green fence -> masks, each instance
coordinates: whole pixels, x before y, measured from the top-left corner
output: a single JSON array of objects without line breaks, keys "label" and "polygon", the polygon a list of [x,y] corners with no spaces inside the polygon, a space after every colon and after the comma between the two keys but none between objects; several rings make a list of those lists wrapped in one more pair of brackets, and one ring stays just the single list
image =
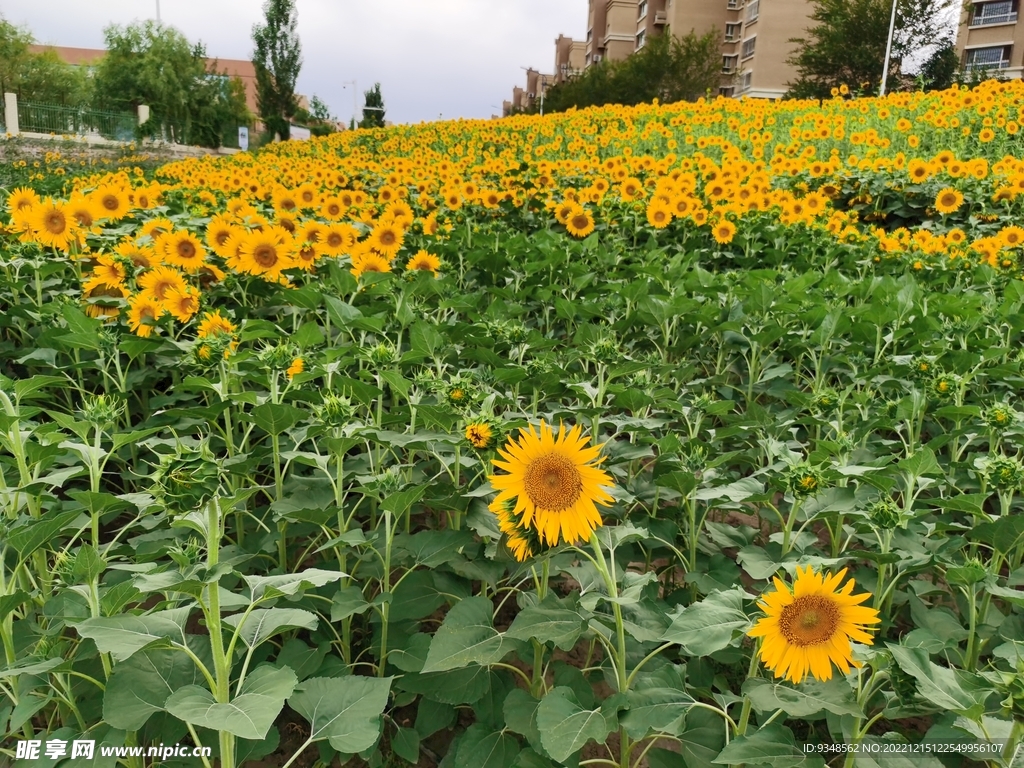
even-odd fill
[{"label": "green fence", "polygon": [[23,132],[78,136],[97,135],[107,139],[126,142],[136,139],[137,118],[132,113],[116,113],[51,104],[23,101],[19,99],[18,104],[19,129]]}]

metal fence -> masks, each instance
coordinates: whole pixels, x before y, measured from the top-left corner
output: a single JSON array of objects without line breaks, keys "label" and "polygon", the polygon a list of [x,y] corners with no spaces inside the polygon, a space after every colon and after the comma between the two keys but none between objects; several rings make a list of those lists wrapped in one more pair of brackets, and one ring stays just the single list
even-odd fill
[{"label": "metal fence", "polygon": [[97,135],[107,139],[126,142],[136,139],[137,117],[130,113],[117,113],[51,104],[24,101],[18,100],[18,118],[20,130],[24,132],[64,135]]}]

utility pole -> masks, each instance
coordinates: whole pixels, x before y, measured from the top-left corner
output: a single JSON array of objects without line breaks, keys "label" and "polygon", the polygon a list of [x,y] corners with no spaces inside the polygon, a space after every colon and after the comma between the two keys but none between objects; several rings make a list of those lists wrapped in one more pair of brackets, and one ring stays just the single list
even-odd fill
[{"label": "utility pole", "polygon": [[879,97],[885,97],[887,81],[895,27],[897,7],[897,0],[893,0],[890,24],[889,29],[881,84],[880,86]]},{"label": "utility pole", "polygon": [[159,26],[161,23],[160,0],[156,0],[156,19]]}]

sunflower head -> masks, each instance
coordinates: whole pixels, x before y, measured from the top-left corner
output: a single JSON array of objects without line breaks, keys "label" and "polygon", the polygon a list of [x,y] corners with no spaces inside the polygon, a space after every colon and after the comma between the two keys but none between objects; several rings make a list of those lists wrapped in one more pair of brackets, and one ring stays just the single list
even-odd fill
[{"label": "sunflower head", "polygon": [[870,645],[873,641],[868,625],[879,623],[878,611],[859,605],[871,597],[870,593],[852,594],[855,584],[852,579],[840,586],[846,574],[846,568],[834,575],[817,573],[809,565],[803,571],[798,567],[792,589],[778,577],[774,579],[775,590],[764,594],[758,605],[766,614],[748,632],[748,636],[764,638],[759,651],[762,662],[778,678],[785,678],[798,685],[810,674],[820,681],[828,681],[833,675],[833,664],[845,674],[861,664],[852,658],[851,640]]},{"label": "sunflower head", "polygon": [[567,430],[563,424],[557,434],[542,420],[538,431],[531,426],[520,430],[519,440],[510,437],[503,448],[497,449],[502,458],[491,462],[506,473],[489,476],[490,484],[500,492],[494,501],[499,504],[514,501],[512,512],[518,519],[520,527],[533,528],[546,545],[555,546],[561,542],[574,544],[586,539],[603,523],[596,505],[610,505],[614,500],[609,492],[614,486],[611,476],[598,466],[604,460],[600,455],[600,446],[586,446],[590,439],[583,436],[579,425]]},{"label": "sunflower head", "polygon": [[465,436],[467,440],[472,446],[478,450],[484,450],[491,446],[495,437],[495,430],[493,425],[490,420],[484,419],[477,419],[467,424],[465,431]]}]

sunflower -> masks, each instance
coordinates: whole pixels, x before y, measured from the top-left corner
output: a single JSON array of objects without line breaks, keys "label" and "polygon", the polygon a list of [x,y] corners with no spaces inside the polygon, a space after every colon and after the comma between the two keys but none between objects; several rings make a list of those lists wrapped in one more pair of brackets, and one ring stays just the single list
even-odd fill
[{"label": "sunflower", "polygon": [[96,265],[93,269],[93,278],[100,278],[109,285],[123,286],[127,275],[127,270],[124,263],[113,257],[108,255],[100,255],[96,260]]},{"label": "sunflower", "polygon": [[235,325],[228,319],[221,315],[220,310],[205,313],[200,320],[197,333],[197,338],[207,338],[222,335],[233,335],[237,330]]},{"label": "sunflower", "polygon": [[942,214],[949,214],[958,210],[963,202],[963,195],[957,190],[953,188],[944,188],[936,196],[934,205],[937,211]]},{"label": "sunflower", "polygon": [[390,261],[385,257],[380,255],[372,251],[353,255],[351,273],[358,279],[364,272],[374,272],[383,273],[392,271]]},{"label": "sunflower", "polygon": [[304,368],[304,361],[302,357],[298,357],[293,359],[286,371],[287,375],[290,381],[297,375],[303,372]]},{"label": "sunflower", "polygon": [[716,242],[721,245],[729,244],[733,239],[737,230],[736,225],[727,219],[723,219],[715,224],[712,229],[712,233]]},{"label": "sunflower", "polygon": [[436,256],[427,252],[426,250],[420,250],[406,263],[405,267],[407,271],[430,271],[436,278],[441,265],[440,259]]},{"label": "sunflower", "polygon": [[246,236],[240,251],[241,268],[247,272],[261,276],[268,280],[275,281],[280,278],[282,271],[295,266],[289,254],[290,246],[290,235],[283,229],[276,227],[270,227],[262,230],[253,231]]},{"label": "sunflower", "polygon": [[874,642],[866,626],[880,622],[877,610],[859,605],[871,597],[870,593],[851,595],[856,583],[852,579],[839,588],[846,574],[846,568],[834,575],[816,573],[809,565],[802,571],[798,566],[792,590],[779,578],[774,579],[775,591],[763,595],[758,605],[767,615],[746,633],[752,637],[764,637],[760,652],[761,661],[779,678],[785,678],[798,684],[810,673],[819,681],[828,681],[833,675],[833,663],[845,674],[861,664],[852,659],[850,639],[867,644]]},{"label": "sunflower", "polygon": [[517,523],[517,519],[511,508],[511,502],[500,503],[492,502],[488,507],[497,517],[499,529],[503,535],[505,544],[518,562],[523,562],[531,557],[538,551],[543,548],[537,537],[536,532],[531,529],[520,527]]},{"label": "sunflower", "polygon": [[43,246],[67,250],[77,237],[78,224],[67,210],[65,205],[49,198],[33,209],[29,221],[34,233],[36,241]]},{"label": "sunflower", "polygon": [[165,301],[172,291],[185,292],[187,284],[183,275],[172,267],[158,266],[142,274],[138,279],[138,286],[157,301]]},{"label": "sunflower", "polygon": [[94,191],[91,196],[101,214],[102,218],[110,219],[116,221],[125,217],[130,210],[131,205],[127,193],[123,190],[113,186],[105,186]]},{"label": "sunflower", "polygon": [[[335,223],[323,228],[320,232],[317,242],[322,248],[324,255],[334,257],[343,255],[351,250],[357,239],[358,233],[352,225]],[[306,241],[313,242],[311,238],[307,237]]]},{"label": "sunflower", "polygon": [[10,212],[23,211],[38,205],[41,202],[37,192],[29,188],[23,187],[14,189],[7,198],[6,206]]},{"label": "sunflower", "polygon": [[186,230],[179,230],[159,236],[155,243],[155,249],[157,253],[161,253],[165,264],[181,268],[188,272],[195,272],[205,264],[206,251],[199,239],[193,234]]},{"label": "sunflower", "polygon": [[575,237],[580,238],[585,237],[593,232],[595,227],[594,220],[586,210],[580,206],[576,206],[574,210],[568,217],[565,225],[568,232]]},{"label": "sunflower", "polygon": [[120,314],[121,300],[125,298],[126,292],[123,287],[109,284],[102,278],[92,278],[83,285],[83,298],[88,302],[85,311],[89,317],[98,318],[114,318]]},{"label": "sunflower", "polygon": [[647,206],[646,213],[647,220],[650,225],[658,229],[663,229],[671,223],[672,219],[672,211],[669,202],[658,200],[652,200],[650,204]]},{"label": "sunflower", "polygon": [[188,322],[199,309],[199,299],[197,293],[189,287],[184,290],[174,288],[169,291],[163,302],[163,308],[181,322]]},{"label": "sunflower", "polygon": [[146,269],[155,266],[159,262],[152,248],[148,246],[141,246],[128,238],[117,245],[114,249],[115,253],[131,261],[136,267]]},{"label": "sunflower", "polygon": [[225,247],[232,235],[238,228],[233,224],[222,214],[218,214],[211,219],[206,228],[205,238],[207,243],[213,252],[223,258],[227,258],[229,254]]},{"label": "sunflower", "polygon": [[491,425],[486,422],[475,422],[467,425],[465,432],[465,436],[467,440],[474,448],[481,449],[486,449],[491,443],[493,436],[493,431]]},{"label": "sunflower", "polygon": [[92,198],[80,195],[72,195],[65,207],[66,213],[73,217],[81,229],[89,230],[96,234],[102,231],[97,225],[97,220],[102,217],[102,213]]},{"label": "sunflower", "polygon": [[152,334],[154,326],[158,320],[166,311],[162,303],[154,299],[146,293],[140,293],[131,297],[128,301],[128,320],[131,330],[137,335],[143,338],[148,338]]},{"label": "sunflower", "polygon": [[321,205],[320,212],[323,217],[332,221],[340,220],[344,215],[347,208],[337,196],[333,195],[326,196]]},{"label": "sunflower", "polygon": [[387,223],[379,223],[371,232],[366,241],[372,248],[383,256],[390,258],[395,257],[403,242],[402,228],[395,224]]},{"label": "sunflower", "polygon": [[588,538],[602,523],[596,504],[609,505],[614,499],[607,493],[614,485],[610,475],[597,467],[604,460],[599,455],[600,446],[585,448],[589,438],[582,437],[581,427],[576,426],[567,432],[563,424],[557,436],[543,420],[537,433],[533,426],[521,430],[518,442],[510,437],[504,448],[497,449],[504,460],[493,460],[492,464],[508,473],[489,477],[492,486],[499,491],[495,504],[516,499],[512,513],[519,518],[519,527],[535,529],[545,544],[553,546],[561,541],[572,544]]}]

